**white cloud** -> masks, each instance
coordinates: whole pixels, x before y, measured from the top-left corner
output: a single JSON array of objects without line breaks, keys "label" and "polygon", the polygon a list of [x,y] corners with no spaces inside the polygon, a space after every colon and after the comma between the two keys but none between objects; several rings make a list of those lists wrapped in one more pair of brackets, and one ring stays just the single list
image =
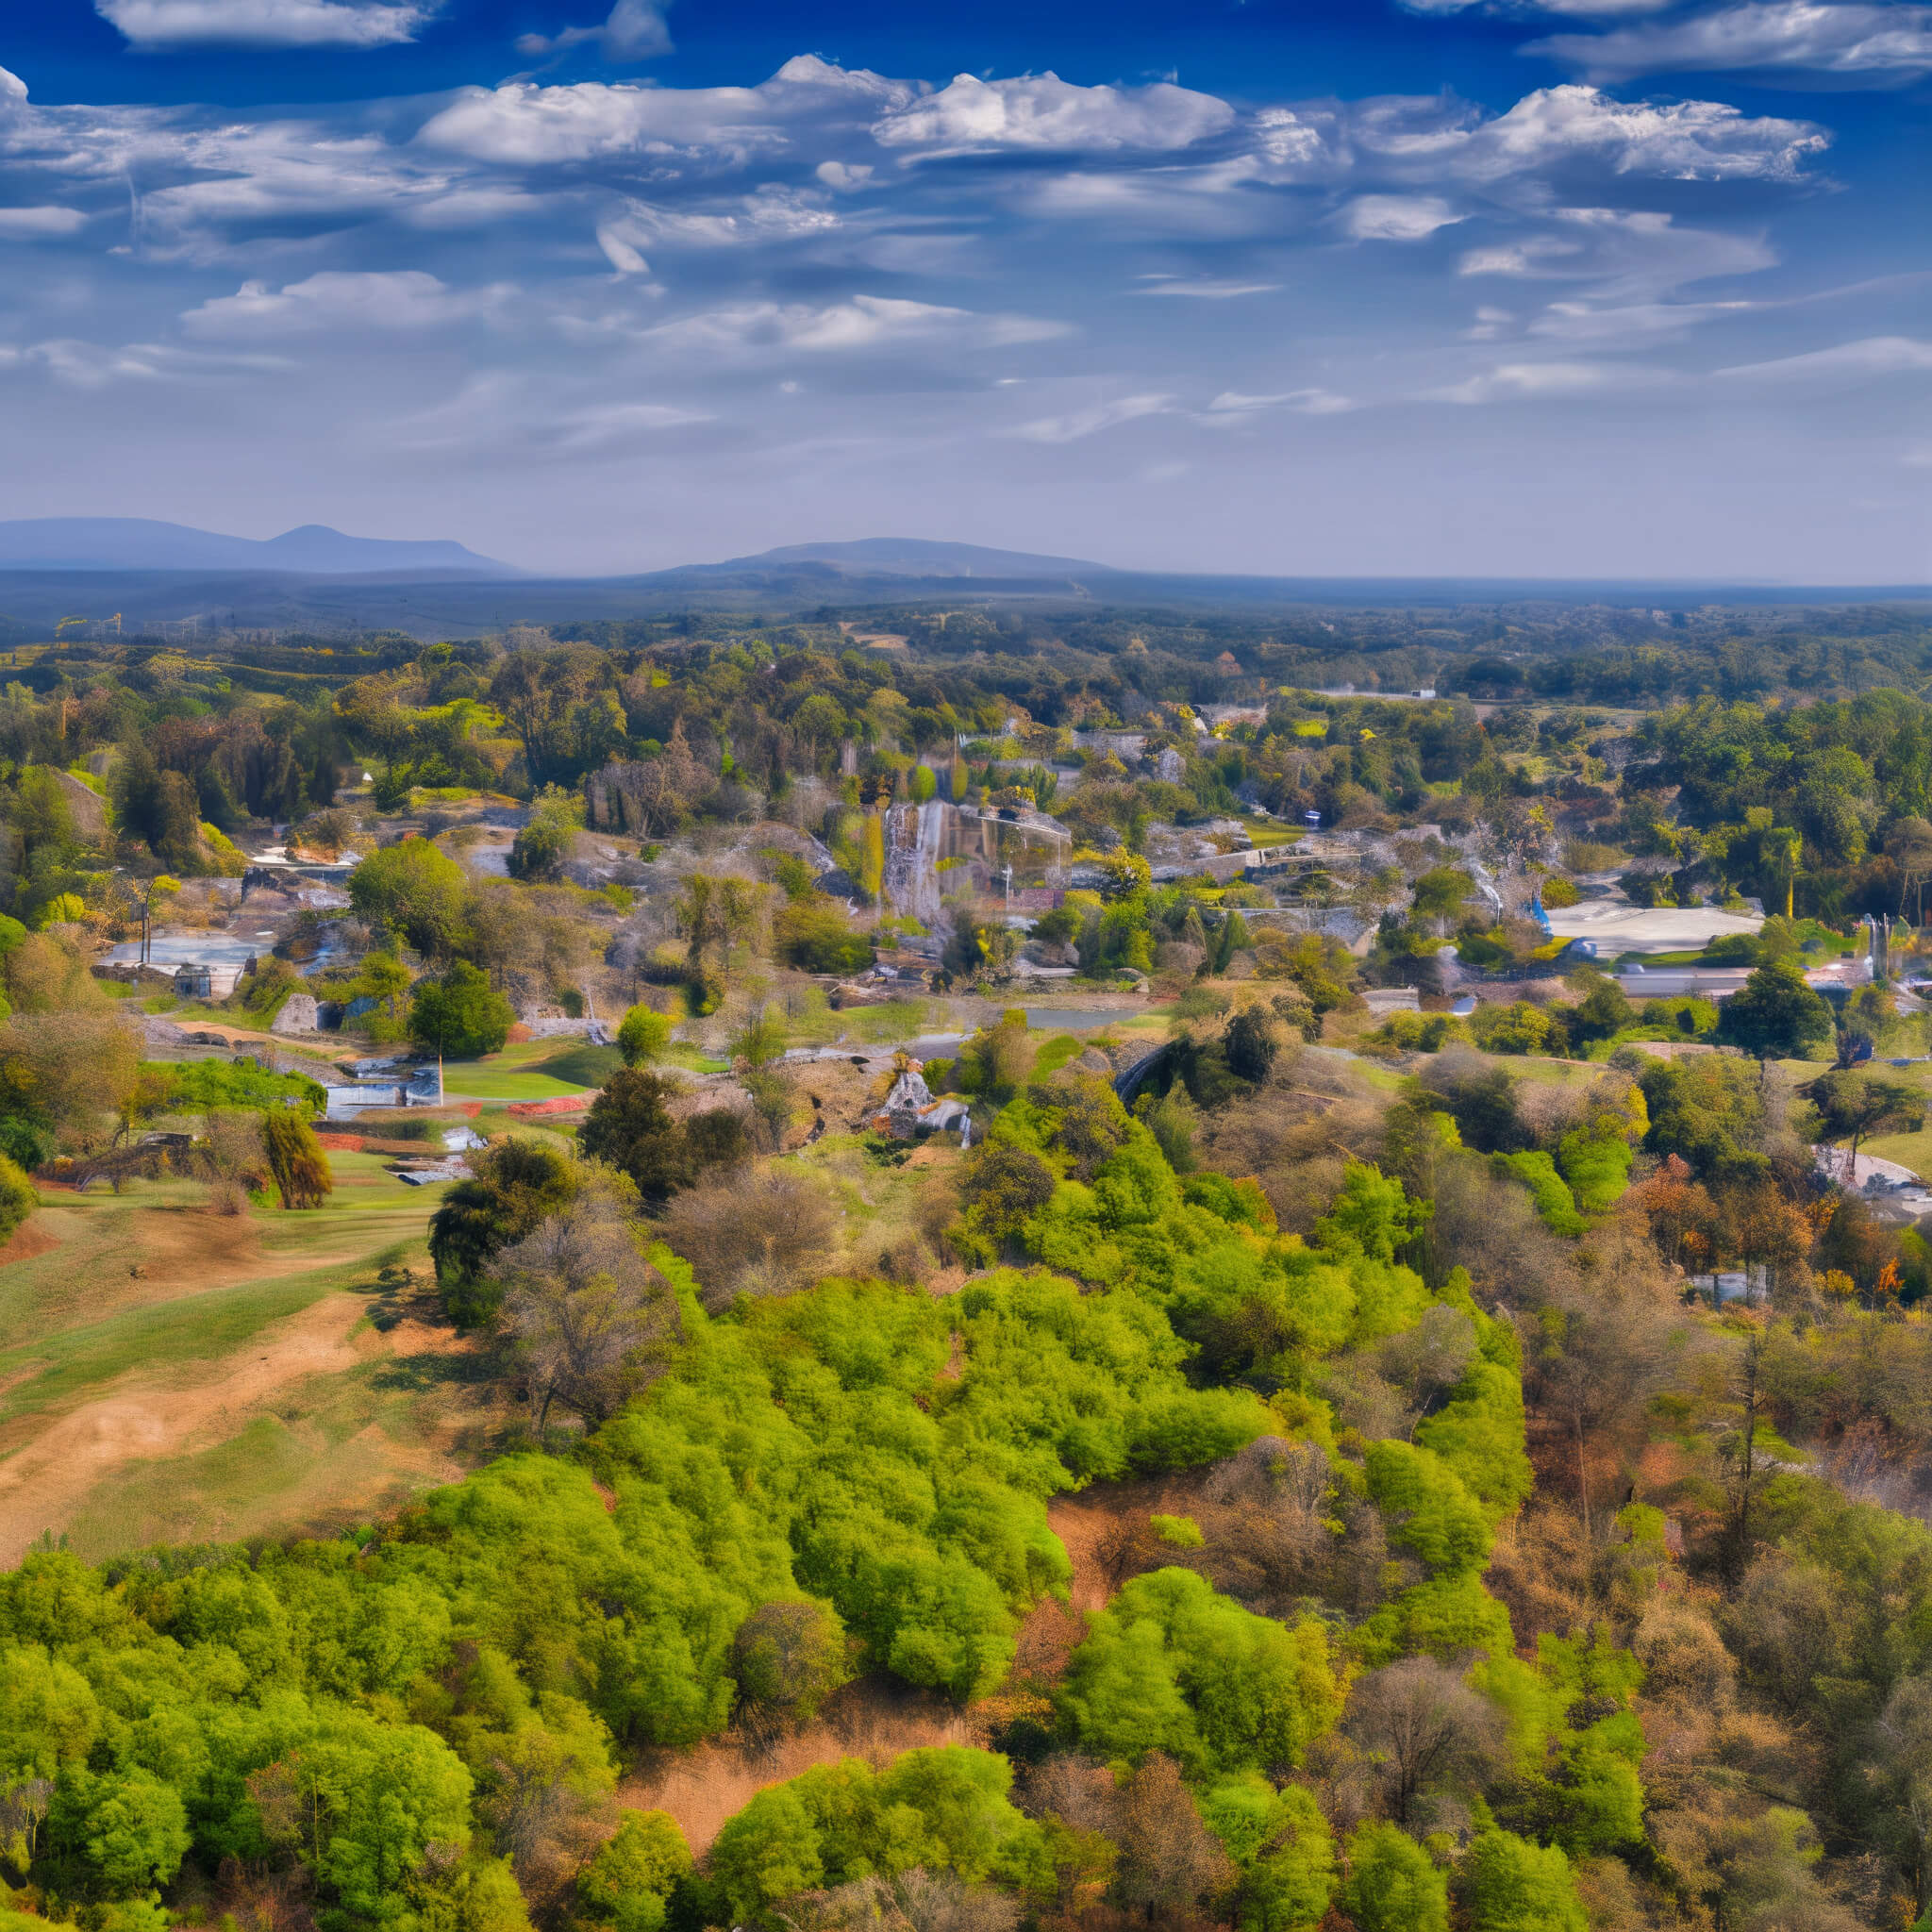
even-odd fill
[{"label": "white cloud", "polygon": [[75,232],[90,219],[84,211],[71,208],[49,206],[0,208],[0,241],[21,241],[65,237]]},{"label": "white cloud", "polygon": [[817,179],[834,192],[850,192],[862,189],[871,179],[875,170],[871,164],[850,164],[833,160],[818,163],[815,174]]},{"label": "white cloud", "polygon": [[76,339],[53,339],[17,348],[0,349],[0,368],[43,372],[68,388],[97,391],[122,381],[151,383],[190,380],[234,375],[286,371],[291,366],[285,358],[274,356],[187,350],[173,344],[133,343],[112,346]]},{"label": "white cloud", "polygon": [[473,377],[453,396],[384,427],[382,446],[422,456],[491,455],[537,460],[612,458],[659,441],[666,432],[712,421],[709,413],[679,405],[639,400],[603,399],[582,405],[561,401],[523,375],[495,371]]},{"label": "white cloud", "polygon": [[1235,279],[1160,277],[1144,277],[1147,285],[1133,291],[1141,295],[1215,300],[1227,299],[1277,291],[1282,285],[1275,282],[1239,281]]},{"label": "white cloud", "polygon": [[1864,339],[1793,357],[1719,369],[1716,374],[1724,377],[1770,382],[1852,381],[1891,375],[1932,372],[1932,342],[1896,336],[1882,336]]},{"label": "white cloud", "polygon": [[1458,261],[1458,275],[1536,279],[1592,280],[1602,284],[1599,300],[1628,300],[1652,297],[1687,283],[1716,276],[1757,273],[1775,265],[1778,257],[1759,237],[1677,226],[1669,214],[1594,208],[1550,209],[1551,229],[1514,241],[1470,250]]},{"label": "white cloud", "polygon": [[1548,170],[1576,158],[1607,165],[1613,173],[1652,175],[1681,179],[1780,178],[1791,176],[1805,158],[1824,149],[1829,138],[1812,124],[1771,117],[1749,118],[1728,104],[1713,102],[1623,103],[1591,87],[1563,86],[1533,92],[1498,118],[1470,131],[1466,139],[1450,144],[1442,158],[1452,172],[1477,180]]},{"label": "white cloud", "polygon": [[1482,306],[1477,308],[1474,325],[1462,332],[1465,339],[1472,341],[1492,341],[1498,339],[1514,325],[1516,318],[1512,312],[1493,306]]},{"label": "white cloud", "polygon": [[1498,190],[1564,171],[1696,179],[1787,179],[1829,144],[1829,136],[1815,124],[1777,117],[1749,117],[1724,102],[1622,103],[1592,86],[1572,84],[1533,91],[1498,117],[1453,95],[1378,97],[1353,103],[1263,109],[1252,118],[1246,153],[1224,165],[1220,179],[1226,188],[1256,180],[1285,185],[1339,181],[1354,175],[1436,192],[1447,181]]},{"label": "white cloud", "polygon": [[415,140],[424,145],[498,164],[541,166],[641,154],[666,157],[707,152],[740,160],[790,146],[787,125],[866,121],[914,99],[914,88],[864,70],[845,70],[812,56],[800,56],[758,86],[681,89],[592,82],[553,86],[516,80],[493,89],[468,88],[420,129]]},{"label": "white cloud", "polygon": [[235,339],[278,337],[326,331],[332,334],[358,330],[413,330],[442,326],[488,312],[513,291],[505,284],[471,291],[452,291],[434,275],[421,271],[364,272],[322,272],[274,292],[261,281],[246,282],[235,295],[212,299],[182,316],[183,330],[192,337]]},{"label": "white cloud", "polygon": [[1818,74],[1885,86],[1932,73],[1932,7],[1918,5],[1816,4],[1816,0],[1757,0],[1674,22],[1641,25],[1602,35],[1557,34],[1524,49],[1582,68],[1594,80],[1618,81],[1651,73],[1713,71],[1748,72],[1769,70]]},{"label": "white cloud", "polygon": [[956,308],[860,294],[829,306],[756,302],[738,304],[679,319],[644,331],[641,340],[669,348],[730,354],[780,352],[840,353],[923,343],[990,347],[1041,341],[1068,333],[1066,325],[1016,315],[985,315]]},{"label": "white cloud", "polygon": [[682,210],[633,199],[627,201],[625,213],[605,223],[597,232],[608,256],[612,239],[635,250],[659,242],[675,247],[718,248],[822,235],[841,227],[838,217],[819,205],[822,197],[769,183],[738,201],[729,211]]},{"label": "white cloud", "polygon": [[524,34],[516,42],[517,50],[528,58],[564,52],[583,44],[597,44],[608,62],[629,62],[659,58],[675,50],[662,10],[649,0],[617,0],[604,24],[590,27],[570,27],[549,37],[534,33]]},{"label": "white cloud", "polygon": [[1566,400],[1607,391],[1657,385],[1671,380],[1667,373],[1619,364],[1550,361],[1501,365],[1457,384],[1424,392],[1422,399],[1465,405]]},{"label": "white cloud", "polygon": [[1148,393],[1129,396],[1058,416],[1039,419],[1018,426],[1012,433],[1030,441],[1047,443],[1064,443],[1081,440],[1128,422],[1151,415],[1174,413],[1178,404],[1172,395]]},{"label": "white cloud", "polygon": [[1550,304],[1527,327],[1527,335],[1547,340],[1634,348],[1683,336],[1701,324],[1753,311],[1758,306],[1747,301],[1716,303],[1641,303],[1601,307],[1584,303],[1565,302]]},{"label": "white cloud", "polygon": [[874,124],[874,136],[882,145],[961,152],[1005,149],[1049,151],[1167,150],[1181,149],[1230,126],[1235,110],[1220,98],[1163,83],[1139,89],[1074,86],[1051,74],[989,82],[961,73],[944,90],[904,107]]},{"label": "white cloud", "polygon": [[410,42],[438,10],[435,5],[415,4],[415,0],[96,0],[96,10],[139,49],[163,49],[227,45],[285,49],[312,48],[371,49]]},{"label": "white cloud", "polygon": [[1440,197],[1406,195],[1362,195],[1351,201],[1341,212],[1343,230],[1356,240],[1407,242],[1424,240],[1440,229],[1466,219]]},{"label": "white cloud", "polygon": [[1307,388],[1291,391],[1269,394],[1248,394],[1233,391],[1223,391],[1207,406],[1210,416],[1238,416],[1281,408],[1302,414],[1322,415],[1344,413],[1358,407],[1352,399],[1320,388]]}]

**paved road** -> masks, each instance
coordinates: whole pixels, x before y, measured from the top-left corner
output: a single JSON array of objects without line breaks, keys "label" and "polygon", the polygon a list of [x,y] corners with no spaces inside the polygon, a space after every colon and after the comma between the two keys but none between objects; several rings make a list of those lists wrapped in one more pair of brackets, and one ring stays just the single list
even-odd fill
[{"label": "paved road", "polygon": [[1655,998],[1668,998],[1689,993],[1721,1000],[1741,988],[1749,975],[1747,969],[1677,967],[1622,973],[1615,975],[1626,997],[1637,1003]]}]

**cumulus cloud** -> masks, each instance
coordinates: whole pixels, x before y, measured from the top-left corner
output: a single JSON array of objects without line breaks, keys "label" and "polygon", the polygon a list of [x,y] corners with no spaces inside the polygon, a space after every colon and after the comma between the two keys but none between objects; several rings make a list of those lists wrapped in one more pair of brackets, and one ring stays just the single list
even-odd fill
[{"label": "cumulus cloud", "polygon": [[1896,85],[1932,73],[1932,8],[1921,5],[1817,4],[1817,0],[1757,0],[1677,21],[1643,24],[1599,35],[1562,34],[1534,42],[1524,49],[1581,68],[1591,79],[1615,82],[1652,73],[1720,71],[1807,73],[1873,85]]},{"label": "cumulus cloud", "polygon": [[828,160],[819,163],[814,172],[817,179],[828,188],[838,192],[850,192],[862,189],[871,179],[874,172],[873,165]]},{"label": "cumulus cloud", "polygon": [[1858,340],[1818,351],[1756,363],[1731,366],[1715,372],[1721,377],[1780,383],[1856,381],[1894,375],[1932,373],[1932,342],[1898,336],[1882,336]]},{"label": "cumulus cloud", "polygon": [[515,43],[518,51],[529,58],[569,51],[582,44],[596,44],[607,61],[620,63],[659,58],[675,50],[663,11],[650,0],[617,0],[606,21],[597,26],[569,27],[551,37],[531,33],[521,36]]},{"label": "cumulus cloud", "polygon": [[826,306],[758,302],[737,304],[678,319],[642,332],[641,340],[665,348],[724,354],[785,352],[833,354],[920,344],[989,347],[1043,341],[1068,332],[1064,325],[1016,315],[986,315],[953,307],[862,294]]},{"label": "cumulus cloud", "polygon": [[421,330],[469,320],[500,305],[514,291],[501,284],[472,291],[453,291],[434,275],[421,271],[322,272],[275,291],[260,280],[244,283],[235,295],[212,299],[182,316],[183,331],[196,338],[255,338],[371,330]]},{"label": "cumulus cloud", "polygon": [[1089,152],[1123,149],[1175,150],[1227,129],[1236,117],[1232,106],[1217,97],[1165,83],[1136,89],[1074,86],[1051,74],[989,82],[962,73],[941,91],[904,107],[876,123],[872,132],[882,146],[924,148],[948,153],[1008,149]]},{"label": "cumulus cloud", "polygon": [[83,210],[54,205],[29,207],[0,208],[0,241],[22,241],[58,238],[71,235],[86,225],[89,218]]},{"label": "cumulus cloud", "polygon": [[1018,426],[1012,433],[1030,441],[1053,444],[1072,442],[1149,415],[1172,413],[1177,408],[1177,398],[1168,394],[1148,393],[1128,396],[1061,415],[1038,419]]},{"label": "cumulus cloud", "polygon": [[915,97],[911,85],[807,56],[791,59],[770,79],[755,87],[676,89],[595,82],[553,86],[517,80],[493,89],[467,88],[420,129],[415,140],[425,146],[503,165],[550,165],[642,154],[666,157],[707,151],[740,159],[789,146],[788,126],[797,124],[824,125],[893,109]]},{"label": "cumulus cloud", "polygon": [[1408,195],[1360,195],[1349,203],[1341,213],[1341,227],[1354,239],[1403,242],[1422,241],[1440,229],[1466,219],[1440,197]]},{"label": "cumulus cloud", "polygon": [[439,9],[434,4],[415,4],[415,0],[96,0],[96,10],[139,49],[170,50],[225,45],[284,49],[317,48],[372,49],[410,42]]},{"label": "cumulus cloud", "polygon": [[633,199],[627,200],[625,212],[601,225],[597,235],[608,256],[613,240],[635,250],[659,242],[675,247],[729,247],[824,234],[841,226],[838,217],[820,205],[820,197],[769,183],[726,208],[683,210]]}]

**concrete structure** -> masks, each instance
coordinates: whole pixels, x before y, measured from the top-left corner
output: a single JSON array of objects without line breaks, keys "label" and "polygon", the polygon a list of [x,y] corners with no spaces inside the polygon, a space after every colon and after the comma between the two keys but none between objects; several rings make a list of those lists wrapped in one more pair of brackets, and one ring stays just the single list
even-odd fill
[{"label": "concrete structure", "polygon": [[1620,898],[1586,899],[1574,907],[1547,909],[1548,927],[1555,938],[1594,940],[1601,958],[1611,959],[1625,952],[1650,953],[1700,950],[1715,938],[1736,935],[1755,936],[1763,926],[1762,917],[1727,913],[1714,908],[1641,908]]},{"label": "concrete structure", "polygon": [[316,1031],[320,1024],[317,1000],[312,994],[297,992],[290,994],[281,1007],[271,1025],[271,1032],[281,1034]]}]

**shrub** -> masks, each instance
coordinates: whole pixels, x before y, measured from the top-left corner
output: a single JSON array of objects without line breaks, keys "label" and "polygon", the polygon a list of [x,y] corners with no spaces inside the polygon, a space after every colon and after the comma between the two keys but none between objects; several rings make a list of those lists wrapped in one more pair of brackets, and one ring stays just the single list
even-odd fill
[{"label": "shrub", "polygon": [[669,1017],[643,1004],[631,1006],[625,1013],[618,1030],[617,1042],[625,1066],[633,1068],[661,1058],[670,1044],[673,1024]]},{"label": "shrub", "polygon": [[38,1196],[21,1167],[5,1154],[0,1152],[0,1242],[6,1242],[39,1205]]}]

